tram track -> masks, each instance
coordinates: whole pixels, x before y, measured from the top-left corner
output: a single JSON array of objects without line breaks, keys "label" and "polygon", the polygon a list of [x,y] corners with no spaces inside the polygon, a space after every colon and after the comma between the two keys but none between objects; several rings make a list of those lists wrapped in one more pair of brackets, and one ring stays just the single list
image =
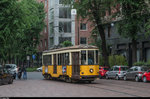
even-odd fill
[{"label": "tram track", "polygon": [[[91,83],[93,84],[85,84],[81,83],[83,84],[80,83],[79,85],[85,86],[87,87],[99,89],[109,91],[118,93],[131,96],[134,97],[140,97],[145,96],[142,94],[149,94],[149,91],[145,91],[145,89],[148,87],[144,86],[145,87],[141,86],[141,87],[138,85],[142,85],[145,83],[141,84],[143,83],[136,85],[138,82],[135,82],[135,84],[131,82],[131,85],[129,81],[129,84],[123,83],[125,82],[117,82],[114,80],[111,81],[111,83],[106,81],[100,82],[100,80],[96,80],[98,81]],[[128,81],[126,82],[128,83]]]},{"label": "tram track", "polygon": [[[112,89],[108,88],[104,88],[100,86],[98,86],[91,84],[83,84],[80,86],[84,86],[92,88],[96,88],[97,89],[109,91],[118,93],[131,96],[132,97],[141,97],[141,96],[133,94],[127,93],[128,92],[123,92],[119,90],[119,91]],[[108,86],[103,86],[106,87]],[[100,85],[99,83],[98,85]]]},{"label": "tram track", "polygon": [[[148,85],[150,84],[139,82],[130,81],[120,81],[122,80],[118,81],[112,80],[111,83],[106,81],[102,83],[104,83],[110,85],[120,86],[123,87],[123,88],[127,88],[132,89],[131,87],[135,88],[139,88],[139,87],[141,84],[143,89],[148,87],[146,86]],[[123,84],[125,85],[124,86],[127,86],[125,87],[124,87],[120,85]],[[127,83],[124,84],[124,83],[125,82]],[[145,86],[143,86],[144,84]],[[99,80],[99,82],[100,82],[100,81]],[[116,82],[113,82],[114,81]],[[132,84],[131,85],[131,83],[132,83]],[[146,84],[147,85],[145,85],[145,84]]]}]

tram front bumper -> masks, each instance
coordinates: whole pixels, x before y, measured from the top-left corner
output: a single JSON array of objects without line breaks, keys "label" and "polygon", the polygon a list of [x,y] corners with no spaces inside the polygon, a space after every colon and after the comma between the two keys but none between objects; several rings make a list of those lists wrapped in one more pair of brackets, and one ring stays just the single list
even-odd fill
[{"label": "tram front bumper", "polygon": [[77,75],[79,76],[75,75],[77,76],[72,76],[72,79],[80,80],[91,81],[92,81],[99,77],[99,75],[90,75],[86,76],[88,75],[84,76],[81,76]]}]

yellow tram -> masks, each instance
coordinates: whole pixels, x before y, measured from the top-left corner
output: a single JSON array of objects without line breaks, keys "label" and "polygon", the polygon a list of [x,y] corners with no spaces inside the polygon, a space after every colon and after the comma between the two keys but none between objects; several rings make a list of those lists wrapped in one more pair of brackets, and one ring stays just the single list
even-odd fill
[{"label": "yellow tram", "polygon": [[56,78],[61,79],[67,82],[78,81],[82,80],[85,81],[89,81],[90,84],[92,80],[93,82],[97,77],[98,79],[99,73],[98,56],[98,54],[99,52],[97,47],[96,46],[88,45],[78,45],[76,46],[67,47],[63,48],[55,49],[48,51],[44,51],[42,55],[42,62],[43,66],[42,67],[42,75],[43,75],[45,79],[51,79]]}]

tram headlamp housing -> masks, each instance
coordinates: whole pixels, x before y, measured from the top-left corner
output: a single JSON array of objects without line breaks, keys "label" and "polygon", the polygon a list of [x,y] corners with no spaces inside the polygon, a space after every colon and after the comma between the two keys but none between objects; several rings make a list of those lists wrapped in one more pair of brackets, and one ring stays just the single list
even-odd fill
[{"label": "tram headlamp housing", "polygon": [[92,73],[95,71],[92,69],[88,70]]}]

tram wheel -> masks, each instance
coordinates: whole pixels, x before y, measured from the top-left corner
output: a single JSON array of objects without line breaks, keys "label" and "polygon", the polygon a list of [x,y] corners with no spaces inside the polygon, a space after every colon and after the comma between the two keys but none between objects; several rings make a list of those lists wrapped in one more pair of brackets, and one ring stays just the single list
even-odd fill
[{"label": "tram wheel", "polygon": [[51,75],[48,75],[48,80],[52,80],[52,79]]},{"label": "tram wheel", "polygon": [[64,80],[68,83],[72,83],[72,82],[71,78],[67,78]]}]

